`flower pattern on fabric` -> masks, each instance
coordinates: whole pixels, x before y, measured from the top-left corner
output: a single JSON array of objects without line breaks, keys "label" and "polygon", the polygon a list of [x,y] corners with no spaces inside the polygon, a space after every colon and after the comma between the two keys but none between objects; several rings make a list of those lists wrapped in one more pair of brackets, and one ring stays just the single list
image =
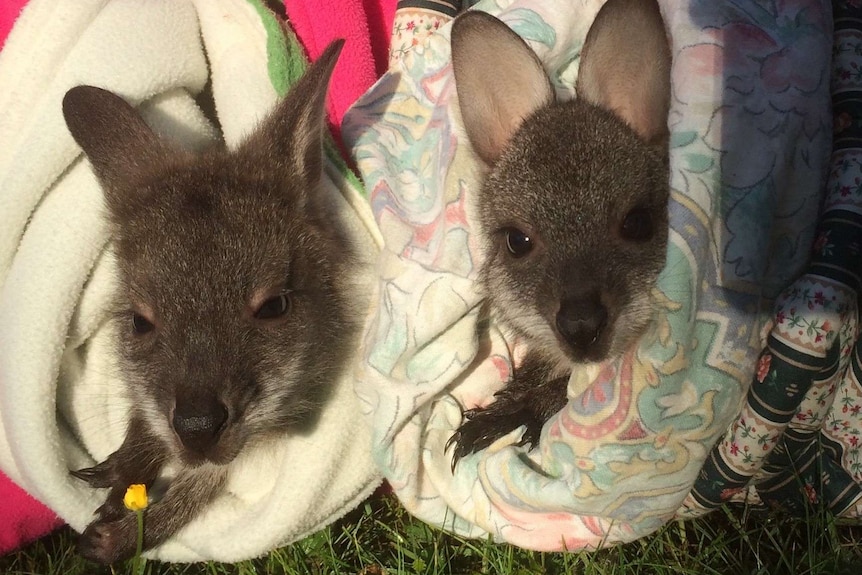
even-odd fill
[{"label": "flower pattern on fabric", "polygon": [[[862,85],[862,32],[859,25],[862,7],[859,2],[834,2],[835,33],[832,66],[833,122],[833,149],[823,213],[820,218],[808,272],[786,288],[776,302],[774,323],[754,381],[739,417],[713,451],[688,500],[685,516],[701,513],[716,506],[724,493],[740,490],[770,506],[801,513],[806,506],[823,503],[837,513],[859,516],[862,492],[860,488],[859,439],[862,429],[860,417],[862,393],[859,383],[858,296],[860,285],[860,251],[862,220],[860,189],[862,158],[857,144],[862,131],[862,108],[857,104]],[[747,423],[756,417],[763,432],[777,438],[760,458],[752,458],[755,434]]]}]

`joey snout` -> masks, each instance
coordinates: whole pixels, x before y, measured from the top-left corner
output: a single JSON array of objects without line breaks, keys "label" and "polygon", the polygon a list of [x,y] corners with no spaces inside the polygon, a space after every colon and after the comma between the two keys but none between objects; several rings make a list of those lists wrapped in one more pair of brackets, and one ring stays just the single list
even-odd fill
[{"label": "joey snout", "polygon": [[601,359],[602,349],[602,336],[607,327],[608,311],[596,289],[582,296],[568,297],[562,300],[556,315],[555,324],[558,332],[568,345],[573,355],[580,359],[593,360]]},{"label": "joey snout", "polygon": [[207,391],[199,391],[194,393],[178,394],[174,408],[170,417],[171,428],[179,440],[187,459],[191,462],[201,462],[206,459],[216,462],[222,457],[219,447],[220,440],[230,424],[230,413],[228,408],[214,393]]}]

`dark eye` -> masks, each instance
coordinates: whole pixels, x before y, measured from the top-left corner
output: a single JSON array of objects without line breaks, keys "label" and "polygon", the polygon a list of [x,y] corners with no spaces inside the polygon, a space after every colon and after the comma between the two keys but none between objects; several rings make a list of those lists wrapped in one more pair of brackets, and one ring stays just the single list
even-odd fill
[{"label": "dark eye", "polygon": [[642,207],[638,207],[631,210],[625,217],[620,227],[620,234],[623,239],[635,242],[642,242],[651,239],[654,231],[652,218],[648,210]]},{"label": "dark eye", "polygon": [[144,335],[153,331],[155,327],[153,323],[144,316],[138,313],[132,313],[132,327],[135,335]]},{"label": "dark eye", "polygon": [[259,308],[255,311],[254,316],[257,319],[266,320],[279,318],[286,314],[290,309],[291,305],[289,294],[282,293],[264,301]]},{"label": "dark eye", "polygon": [[515,258],[520,258],[528,254],[533,248],[533,242],[530,236],[521,230],[516,228],[507,228],[504,230],[506,242],[506,246],[510,254]]}]

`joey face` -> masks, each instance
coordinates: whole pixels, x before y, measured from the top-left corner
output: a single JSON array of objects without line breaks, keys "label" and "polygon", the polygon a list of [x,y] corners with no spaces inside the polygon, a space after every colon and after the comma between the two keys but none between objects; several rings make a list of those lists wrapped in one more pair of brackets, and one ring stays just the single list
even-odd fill
[{"label": "joey face", "polygon": [[250,438],[283,431],[304,420],[322,401],[345,361],[357,321],[351,303],[352,248],[321,196],[326,90],[343,42],[335,40],[315,61],[286,97],[234,151],[215,150],[197,157],[177,149],[152,131],[135,108],[112,92],[90,86],[76,86],[64,96],[63,113],[70,132],[86,155],[103,188],[108,215],[112,223],[121,283],[117,316],[121,367],[138,413],[170,450],[188,464],[230,462]]},{"label": "joey face", "polygon": [[152,428],[186,463],[229,462],[251,436],[299,425],[325,397],[327,386],[336,373],[355,323],[349,299],[350,248],[302,198],[306,194],[283,188],[306,184],[274,177],[250,162],[245,166],[235,159],[227,164],[220,157],[206,157],[190,165],[179,167],[152,182],[138,197],[146,197],[117,228],[116,246],[123,284],[116,321],[121,335],[120,352],[134,398]]},{"label": "joey face", "polygon": [[583,42],[576,85],[577,99],[563,103],[555,102],[555,93],[543,64],[527,43],[500,20],[479,11],[470,11],[456,18],[451,31],[452,64],[463,128],[475,154],[488,170],[477,203],[486,259],[480,272],[480,282],[496,316],[529,340],[532,348],[565,369],[573,362],[595,362],[623,353],[643,331],[650,319],[650,293],[665,259],[667,236],[668,171],[667,122],[670,100],[670,50],[658,3],[645,0],[610,0],[600,9]]},{"label": "joey face", "polygon": [[544,107],[525,120],[487,176],[479,198],[480,222],[487,258],[481,271],[481,284],[496,313],[529,342],[561,365],[598,361],[624,353],[642,333],[651,319],[650,293],[666,258],[667,236],[668,169],[666,152],[644,142],[624,123],[609,112],[582,102],[574,101]]}]

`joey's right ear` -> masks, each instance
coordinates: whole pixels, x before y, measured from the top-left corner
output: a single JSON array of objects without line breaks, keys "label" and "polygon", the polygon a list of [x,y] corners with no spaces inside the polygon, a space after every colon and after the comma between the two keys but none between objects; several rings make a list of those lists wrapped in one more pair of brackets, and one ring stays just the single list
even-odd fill
[{"label": "joey's right ear", "polygon": [[613,112],[630,126],[648,143],[665,143],[668,134],[667,122],[670,103],[671,83],[670,79],[671,51],[658,4],[655,0],[608,0],[599,11],[587,35],[582,51],[576,89],[579,98]]},{"label": "joey's right ear", "polygon": [[311,65],[264,122],[260,130],[249,137],[241,147],[247,153],[256,154],[270,165],[290,170],[286,177],[298,177],[308,183],[317,182],[322,175],[324,136],[326,129],[326,97],[331,77],[345,41],[338,39],[329,44],[320,56]]},{"label": "joey's right ear", "polygon": [[507,143],[526,117],[539,108],[552,102],[554,98],[553,90],[544,68],[536,55],[520,37],[496,17],[480,11],[468,11],[454,20],[451,35],[452,62],[462,119],[469,139],[480,158],[491,166],[496,162]]},{"label": "joey's right ear", "polygon": [[63,114],[70,133],[89,159],[96,175],[108,193],[109,202],[112,193],[127,188],[162,165],[168,156],[168,152],[163,143],[144,121],[137,110],[120,97],[106,90],[90,86],[77,86],[67,91],[62,104]]}]

